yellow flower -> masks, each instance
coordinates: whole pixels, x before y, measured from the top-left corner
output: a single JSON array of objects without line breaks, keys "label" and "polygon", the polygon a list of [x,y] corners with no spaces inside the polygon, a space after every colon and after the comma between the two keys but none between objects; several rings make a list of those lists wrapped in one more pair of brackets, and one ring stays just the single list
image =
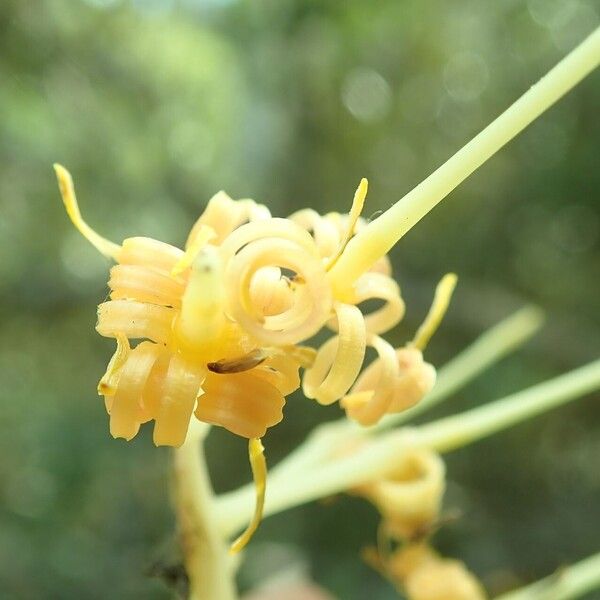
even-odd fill
[{"label": "yellow flower", "polygon": [[[341,400],[349,416],[364,424],[376,423],[385,413],[401,411],[419,401],[433,386],[436,370],[422,360],[421,351],[440,321],[452,292],[455,276],[443,289],[413,343],[397,352],[380,336],[401,321],[405,310],[398,286],[391,277],[390,261],[384,256],[354,282],[344,297],[335,297],[329,275],[354,233],[367,225],[360,217],[367,191],[367,180],[360,181],[349,216],[332,213],[322,216],[311,209],[302,210],[285,219],[272,218],[267,208],[250,200],[234,201],[222,191],[215,195],[192,228],[184,250],[150,238],[132,237],[119,245],[105,239],[86,225],[79,211],[71,177],[62,166],[55,166],[66,210],[77,228],[99,251],[116,261],[109,278],[110,299],[98,306],[98,333],[117,339],[117,350],[98,388],[109,414],[112,436],[133,439],[142,424],[153,419],[155,444],[177,446],[183,443],[192,414],[201,421],[222,426],[243,437],[258,438],[281,420],[285,397],[300,385],[298,367],[306,367],[303,383],[305,395],[325,405]],[[335,332],[317,351],[299,345],[325,327]],[[375,348],[380,358],[360,375],[367,345]],[[358,305],[373,298],[385,301],[381,308],[365,316]]]},{"label": "yellow flower", "polygon": [[452,559],[442,558],[427,543],[418,543],[401,547],[390,556],[386,564],[386,573],[392,580],[406,595],[409,600],[485,600],[486,595],[481,585],[476,578],[466,567],[462,562]]},{"label": "yellow flower", "polygon": [[438,454],[426,448],[410,448],[399,457],[393,471],[387,476],[364,485],[352,492],[358,495],[363,496],[376,506],[383,518],[383,532],[396,540],[406,540],[419,539],[429,534],[439,520],[440,507],[445,489],[445,465]]},{"label": "yellow flower", "polygon": [[[147,237],[131,237],[116,245],[95,232],[81,217],[70,173],[60,165],[54,165],[67,213],[78,230],[103,254],[116,261],[109,274],[110,299],[98,306],[97,332],[117,340],[117,348],[98,386],[110,418],[112,436],[132,440],[144,422],[154,421],[154,444],[177,447],[184,444],[191,418],[222,427],[249,440],[249,450],[257,491],[257,508],[252,524],[233,547],[242,548],[260,521],[264,495],[266,468],[261,440],[267,429],[281,421],[286,397],[300,386],[299,367],[305,368],[302,386],[306,396],[326,405],[341,400],[348,416],[365,425],[375,423],[384,415],[414,405],[430,390],[435,380],[435,369],[423,361],[421,353],[445,312],[456,278],[448,275],[438,287],[435,303],[414,341],[396,352],[380,335],[394,327],[404,316],[404,304],[385,255],[341,292],[335,294],[330,275],[355,233],[367,226],[360,216],[367,192],[367,180],[360,181],[349,215],[332,213],[322,216],[310,209],[294,213],[289,219],[273,218],[267,208],[249,199],[234,201],[222,191],[215,195],[192,228],[184,250]],[[326,327],[335,333],[316,350],[302,344]],[[361,374],[367,345],[378,351],[379,359]],[[384,302],[382,307],[367,315],[358,306],[373,298]]]}]

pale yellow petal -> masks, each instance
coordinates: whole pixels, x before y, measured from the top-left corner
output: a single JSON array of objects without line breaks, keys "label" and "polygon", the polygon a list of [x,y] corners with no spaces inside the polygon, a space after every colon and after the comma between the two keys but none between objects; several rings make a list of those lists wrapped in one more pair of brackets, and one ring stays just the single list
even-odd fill
[{"label": "pale yellow petal", "polygon": [[255,375],[253,370],[241,373],[226,375],[220,375],[209,372],[203,385],[203,393],[199,398],[195,414],[198,419],[205,422],[221,426],[238,435],[248,438],[256,438],[263,437],[267,428],[279,423],[283,417],[282,409],[285,403],[284,397],[276,387],[262,378]]},{"label": "pale yellow petal", "polygon": [[121,248],[119,245],[112,242],[103,237],[96,232],[84,221],[80,212],[76,197],[72,178],[69,172],[61,164],[54,164],[54,168],[58,181],[60,191],[67,213],[73,224],[84,237],[102,254],[115,260],[118,260]]},{"label": "pale yellow petal", "polygon": [[155,445],[178,447],[182,445],[186,437],[190,421],[202,383],[206,375],[206,367],[190,364],[178,355],[172,355],[163,385],[157,413],[155,417],[155,423],[153,438]]},{"label": "pale yellow petal", "polygon": [[[98,384],[97,390],[99,395],[111,397],[114,396],[120,372],[128,357],[130,350],[129,342],[126,336],[122,333],[116,333],[117,348],[109,362],[105,373]],[[112,397],[107,407],[108,408],[112,403]]]},{"label": "pale yellow petal", "polygon": [[233,554],[237,553],[243,549],[251,539],[258,527],[262,519],[266,489],[267,471],[266,460],[264,454],[264,448],[260,439],[249,439],[249,456],[256,492],[256,499],[255,510],[251,521],[246,529],[231,545],[230,552]]},{"label": "pale yellow petal", "polygon": [[112,267],[110,271],[110,278],[108,284],[112,291],[110,296],[112,300],[124,299],[179,308],[181,304],[181,299],[185,286],[183,282],[170,276],[163,272],[142,265],[126,264],[119,264]]},{"label": "pale yellow petal", "polygon": [[160,350],[156,344],[149,342],[141,342],[129,355],[125,364],[122,369],[110,413],[110,429],[112,437],[130,440],[137,434],[143,418],[142,394],[151,370],[159,354]]},{"label": "pale yellow petal", "polygon": [[338,303],[335,307],[338,326],[338,335],[325,342],[318,351],[313,366],[305,372],[303,380],[303,389],[306,396],[315,399],[321,404],[331,404],[342,397],[350,388],[355,381],[360,371],[364,359],[366,344],[366,336],[364,320],[360,310],[355,306]]},{"label": "pale yellow petal", "polygon": [[98,305],[98,321],[96,329],[100,334],[106,337],[116,337],[118,333],[123,333],[130,339],[149,339],[157,343],[166,344],[171,337],[172,323],[175,313],[172,308],[128,300],[113,300]]},{"label": "pale yellow petal", "polygon": [[433,302],[428,314],[415,335],[411,344],[420,350],[424,350],[427,344],[439,326],[449,306],[457,281],[457,276],[453,273],[448,273],[441,279],[436,288]]}]

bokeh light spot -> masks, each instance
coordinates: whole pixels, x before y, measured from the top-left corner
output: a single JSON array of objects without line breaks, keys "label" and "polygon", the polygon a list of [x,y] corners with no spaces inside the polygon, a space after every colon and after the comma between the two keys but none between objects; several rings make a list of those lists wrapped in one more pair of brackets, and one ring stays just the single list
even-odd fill
[{"label": "bokeh light spot", "polygon": [[363,122],[375,122],[385,117],[391,106],[392,93],[389,85],[385,79],[375,70],[364,68],[357,68],[348,74],[344,81],[342,88],[342,99],[345,106],[354,117]]},{"label": "bokeh light spot", "polygon": [[485,89],[489,80],[489,71],[487,65],[480,55],[473,53],[460,53],[453,56],[448,62],[444,70],[444,85],[449,95],[455,100],[462,102],[470,102],[478,99]]}]

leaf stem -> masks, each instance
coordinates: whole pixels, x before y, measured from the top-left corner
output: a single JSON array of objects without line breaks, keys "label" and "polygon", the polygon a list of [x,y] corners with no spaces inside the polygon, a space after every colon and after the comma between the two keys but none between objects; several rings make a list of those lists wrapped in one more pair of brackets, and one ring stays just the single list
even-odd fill
[{"label": "leaf stem", "polygon": [[600,62],[600,28],[598,28],[502,114],[426,179],[379,217],[371,222],[349,241],[343,253],[328,274],[337,297],[344,297],[357,277],[368,270],[379,258],[383,256],[419,221],[464,180],[597,67]]},{"label": "leaf stem", "polygon": [[600,385],[600,359],[589,364],[491,403],[460,414],[451,416],[423,426],[419,430],[419,436],[423,444],[440,452],[446,452],[469,444],[523,421],[543,413],[598,389]]},{"label": "leaf stem", "polygon": [[379,424],[369,428],[363,428],[344,417],[336,421],[318,426],[303,443],[279,463],[270,473],[270,480],[277,479],[280,475],[285,476],[296,470],[301,470],[329,457],[332,451],[342,440],[352,437],[364,437],[406,422],[420,415],[448,398],[455,392],[505,356],[521,346],[538,331],[543,323],[543,312],[535,306],[525,306],[486,331],[469,346],[444,365],[439,371],[435,387],[419,404],[401,413],[385,417]]},{"label": "leaf stem", "polygon": [[553,574],[539,581],[515,591],[504,594],[494,600],[569,600],[577,598],[600,587],[600,552],[573,565],[558,570]]},{"label": "leaf stem", "polygon": [[[332,457],[324,464],[308,466],[304,472],[293,471],[287,478],[283,473],[277,478],[272,478],[265,505],[264,517],[313,500],[348,490],[372,480],[386,476],[394,468],[399,456],[408,448],[424,446],[445,452],[468,444],[575,399],[600,388],[600,359],[578,369],[481,407],[413,429],[402,429],[382,434],[365,442],[354,453],[338,458]],[[218,501],[217,514],[220,530],[228,534],[238,530],[248,519],[252,504],[251,496],[245,488],[221,496]],[[343,451],[343,444],[338,450]]]}]

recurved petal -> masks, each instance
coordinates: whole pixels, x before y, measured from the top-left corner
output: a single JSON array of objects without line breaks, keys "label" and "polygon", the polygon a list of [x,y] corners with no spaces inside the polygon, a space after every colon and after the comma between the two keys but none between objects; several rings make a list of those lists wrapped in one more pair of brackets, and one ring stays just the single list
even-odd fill
[{"label": "recurved petal", "polygon": [[413,406],[422,400],[425,395],[434,387],[436,379],[436,370],[432,365],[424,361],[422,354],[417,348],[397,348],[396,353],[400,370],[400,374],[394,385],[394,393],[388,411],[389,413],[401,412]]},{"label": "recurved petal", "polygon": [[172,330],[172,321],[176,312],[173,308],[129,300],[113,300],[98,305],[98,321],[96,329],[101,335],[108,337],[116,337],[118,333],[123,333],[130,339],[149,339],[157,343],[166,344],[171,336]]},{"label": "recurved petal", "polygon": [[110,277],[108,284],[112,291],[110,296],[112,300],[127,299],[142,302],[179,308],[181,304],[181,297],[185,288],[183,281],[172,277],[162,272],[140,265],[118,264],[111,268]]},{"label": "recurved petal", "polygon": [[177,262],[183,257],[184,253],[181,249],[155,239],[146,237],[134,237],[125,239],[119,254],[119,264],[125,264],[142,265],[170,273]]},{"label": "recurved petal", "polygon": [[299,367],[299,363],[290,356],[282,354],[278,354],[267,359],[253,370],[252,374],[267,381],[277,388],[282,395],[287,396],[300,387]]},{"label": "recurved petal", "polygon": [[141,423],[144,419],[142,403],[142,395],[150,372],[161,350],[159,346],[150,342],[143,342],[133,349],[129,354],[120,374],[117,386],[110,409],[110,430],[113,437],[131,440],[137,433]]},{"label": "recurved petal", "polygon": [[163,445],[177,447],[181,446],[185,440],[191,418],[201,386],[207,371],[205,367],[192,364],[186,361],[179,355],[172,355],[163,384],[157,414],[155,415],[154,442],[157,446]]},{"label": "recurved petal", "polygon": [[209,373],[203,385],[204,392],[199,398],[195,414],[198,419],[215,425],[219,425],[238,435],[247,438],[261,438],[265,433],[267,428],[279,423],[283,417],[282,409],[285,403],[284,397],[279,390],[266,380],[251,372],[224,375]]}]

